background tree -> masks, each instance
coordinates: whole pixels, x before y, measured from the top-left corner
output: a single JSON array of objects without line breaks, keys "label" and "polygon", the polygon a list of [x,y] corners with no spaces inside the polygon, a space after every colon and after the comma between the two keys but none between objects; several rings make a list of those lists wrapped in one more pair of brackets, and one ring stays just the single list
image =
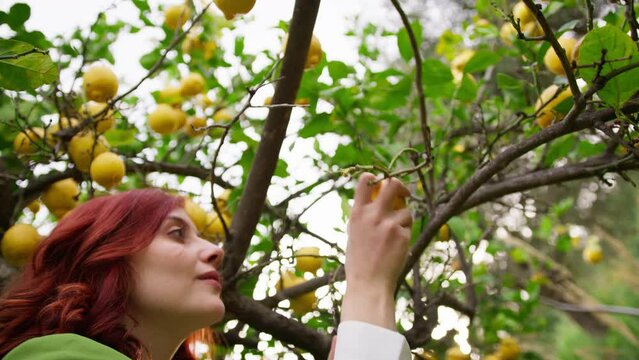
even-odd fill
[{"label": "background tree", "polygon": [[[458,8],[450,30],[432,34],[419,2],[389,1],[388,8],[402,27],[390,29],[368,22],[348,33],[358,40],[359,61],[355,65],[330,59],[313,33],[320,0],[297,0],[290,23],[280,23],[283,48],[251,54],[244,51],[244,34],[237,35],[229,49],[218,41],[239,16],[250,12],[254,1],[223,1],[152,6],[145,0],[135,0],[140,22],[133,24],[109,20],[107,9],[88,29],[78,29],[69,37],[49,37],[23,26],[31,13],[28,5],[17,3],[0,14],[0,22],[12,35],[0,41],[0,152],[0,228],[3,232],[2,285],[22,265],[41,236],[80,201],[112,191],[155,186],[187,196],[187,211],[202,234],[224,244],[227,316],[216,328],[222,356],[226,353],[327,357],[331,334],[339,320],[339,304],[343,290],[343,233],[332,239],[313,232],[304,214],[320,200],[337,194],[342,200],[342,217],[346,219],[353,192],[351,179],[363,171],[402,178],[413,189],[408,204],[416,218],[410,254],[397,290],[398,324],[417,356],[465,359],[470,350],[475,358],[631,358],[639,346],[636,295],[631,291],[638,257],[634,239],[634,187],[616,185],[621,182],[634,183],[631,173],[639,167],[636,133],[639,54],[634,1],[602,3],[588,1],[443,2],[437,6]],[[122,83],[109,64],[115,61],[110,48],[121,36],[160,26],[165,37],[138,61],[147,71],[135,80]],[[299,151],[307,167],[302,175],[281,154]],[[152,92],[153,104],[142,91],[145,83],[160,77],[167,85]],[[392,59],[385,50],[390,42],[400,55]],[[610,253],[624,260],[621,265],[608,260]],[[566,313],[568,317],[547,311],[549,305]],[[598,346],[578,352],[584,341]],[[317,247],[299,245],[310,237]],[[549,350],[550,339],[558,344]]]}]

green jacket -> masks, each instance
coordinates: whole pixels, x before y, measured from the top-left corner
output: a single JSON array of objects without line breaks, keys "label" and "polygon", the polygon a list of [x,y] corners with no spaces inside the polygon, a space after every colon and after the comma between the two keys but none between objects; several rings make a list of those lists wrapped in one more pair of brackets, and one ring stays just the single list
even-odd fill
[{"label": "green jacket", "polygon": [[56,334],[33,338],[26,341],[11,350],[2,360],[131,360],[130,358],[115,350],[107,346],[86,337],[71,333],[66,333],[62,334]]}]

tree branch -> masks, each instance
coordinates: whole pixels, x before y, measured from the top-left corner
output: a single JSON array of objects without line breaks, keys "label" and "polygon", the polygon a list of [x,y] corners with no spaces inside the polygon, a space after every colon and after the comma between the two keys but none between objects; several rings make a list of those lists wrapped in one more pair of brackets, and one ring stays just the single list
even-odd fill
[{"label": "tree branch", "polygon": [[[228,279],[237,272],[244,260],[257,224],[264,206],[267,191],[277,164],[280,149],[285,136],[291,112],[290,108],[277,108],[270,108],[264,127],[261,140],[248,176],[245,189],[240,201],[231,225],[230,236],[225,243],[225,259],[223,269],[223,276]],[[320,0],[297,0],[291,22],[288,43],[282,64],[281,79],[277,84],[273,98],[273,103],[293,103],[302,77],[305,57],[298,54],[307,54],[316,19]]]},{"label": "tree branch", "polygon": [[239,320],[248,324],[256,330],[268,333],[272,335],[279,340],[284,342],[293,344],[312,353],[316,359],[323,359],[327,358],[330,346],[331,339],[327,334],[323,334],[306,326],[298,321],[286,317],[273,311],[269,308],[261,304],[254,300],[241,295],[232,290],[223,292],[223,300],[226,306],[227,310]]},{"label": "tree branch", "polygon": [[521,192],[544,186],[597,176],[607,172],[615,172],[639,169],[639,160],[632,158],[622,161],[618,157],[610,156],[601,156],[575,164],[566,165],[561,167],[541,170],[518,176],[510,177],[498,182],[484,185],[481,187],[470,197],[466,201],[458,211],[460,213],[484,203],[504,196],[512,193]]}]

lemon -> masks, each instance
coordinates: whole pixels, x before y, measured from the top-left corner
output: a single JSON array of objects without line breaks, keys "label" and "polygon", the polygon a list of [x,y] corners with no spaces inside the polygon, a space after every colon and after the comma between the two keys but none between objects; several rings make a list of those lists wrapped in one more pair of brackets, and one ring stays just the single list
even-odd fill
[{"label": "lemon", "polygon": [[70,177],[69,178],[55,182],[46,189],[41,197],[42,203],[54,214],[59,217],[74,208],[77,204],[77,198],[80,192],[78,183]]},{"label": "lemon", "polygon": [[184,126],[183,130],[187,135],[191,137],[195,137],[200,136],[205,134],[205,130],[195,130],[200,129],[206,127],[206,119],[199,117],[189,117],[186,122]]},{"label": "lemon", "polygon": [[552,84],[543,91],[536,102],[535,109],[538,115],[536,121],[541,128],[545,128],[554,122],[561,121],[565,115],[555,110],[555,107],[563,101],[571,96],[571,92],[569,87],[558,93],[559,89],[559,86]]},{"label": "lemon", "polygon": [[36,199],[37,200],[33,200],[27,207],[31,212],[35,214],[36,213],[40,210],[41,205],[40,201]]},{"label": "lemon", "polygon": [[183,100],[180,93],[180,86],[168,86],[159,91],[158,99],[158,103],[164,103],[173,105],[180,104]]},{"label": "lemon", "polygon": [[191,16],[191,10],[189,6],[185,4],[180,4],[167,7],[164,12],[165,19],[163,24],[170,29],[174,30],[182,27]]},{"label": "lemon", "polygon": [[508,45],[511,45],[513,41],[517,34],[516,30],[512,25],[512,24],[507,22],[502,25],[500,29],[499,36],[502,41],[503,42]]},{"label": "lemon", "polygon": [[159,104],[153,112],[148,116],[148,124],[151,129],[156,132],[163,135],[172,133],[182,127],[182,126],[186,121],[186,115],[181,109],[175,109],[169,105],[165,104]]},{"label": "lemon", "polygon": [[460,347],[452,347],[447,350],[445,354],[445,359],[448,360],[470,360],[470,356],[468,355],[463,353],[459,348]]},{"label": "lemon", "polygon": [[70,119],[66,117],[61,117],[58,122],[50,126],[47,130],[46,140],[49,145],[53,147],[57,144],[59,139],[54,135],[61,130],[73,127],[79,125],[79,121],[77,119],[73,118]]},{"label": "lemon", "polygon": [[97,143],[96,140],[96,134],[91,131],[84,131],[74,136],[69,143],[68,148],[68,152],[72,161],[80,171],[87,173],[90,169],[91,161],[97,156],[109,150],[108,144],[105,138],[101,135],[97,136]]},{"label": "lemon", "polygon": [[21,266],[25,264],[33,254],[41,238],[40,234],[37,231],[32,225],[24,224],[15,224],[4,233],[1,246],[2,254],[6,261],[10,264],[16,266]]},{"label": "lemon", "polygon": [[98,134],[102,134],[115,126],[115,119],[113,113],[110,109],[105,111],[109,104],[96,102],[91,102],[85,103],[81,109],[81,114],[86,118],[91,117],[95,125],[95,128]]},{"label": "lemon", "polygon": [[599,244],[588,244],[584,249],[582,255],[584,261],[590,264],[595,264],[600,262],[603,258],[603,252]]},{"label": "lemon", "polygon": [[438,232],[439,237],[440,241],[445,241],[443,242],[449,241],[451,237],[450,234],[450,229],[448,225],[447,224],[443,224],[440,228]]},{"label": "lemon", "polygon": [[[223,239],[225,236],[224,228],[222,223],[219,218],[215,212],[212,212],[207,214],[206,224],[204,229],[203,234],[207,239],[214,240]],[[230,227],[232,218],[231,215],[225,212],[222,212],[222,217],[227,226]]]},{"label": "lemon", "polygon": [[[403,197],[396,196],[394,200],[393,199],[393,204],[392,206],[393,210],[397,210],[401,209],[406,208],[406,203]],[[386,182],[387,181],[383,181],[383,182],[377,184],[373,187],[371,195],[371,200],[374,201],[378,196],[383,186],[385,186]]]},{"label": "lemon", "polygon": [[236,15],[245,14],[247,13],[254,7],[256,0],[215,0],[216,5],[222,12],[227,20],[232,20]]},{"label": "lemon", "polygon": [[204,79],[201,74],[196,73],[192,73],[183,78],[180,84],[180,94],[185,97],[190,97],[199,94],[203,92],[206,84]]},{"label": "lemon", "polygon": [[[314,34],[312,36],[304,67],[305,69],[309,69],[315,67],[322,60],[323,54],[320,41]],[[288,35],[284,38],[283,47],[283,52],[285,52],[288,40]]]},{"label": "lemon", "polygon": [[315,247],[304,247],[295,252],[296,264],[297,269],[303,272],[310,272],[315,273],[322,265],[322,259],[319,255],[319,248]]},{"label": "lemon", "polygon": [[90,170],[91,178],[99,184],[107,189],[109,189],[121,182],[125,172],[125,166],[124,162],[117,154],[107,151],[97,156],[91,163]]},{"label": "lemon", "polygon": [[475,51],[471,49],[465,49],[452,59],[451,64],[451,69],[453,73],[462,73],[466,65],[475,54]]},{"label": "lemon", "polygon": [[521,352],[521,350],[517,340],[511,337],[506,337],[501,340],[497,352],[502,360],[514,360],[518,358]]},{"label": "lemon", "polygon": [[85,93],[88,99],[98,102],[105,102],[112,98],[117,94],[118,86],[119,86],[117,77],[109,67],[102,65],[96,65],[89,68],[85,73],[83,77],[83,82]]},{"label": "lemon", "polygon": [[[300,316],[314,310],[316,303],[316,297],[314,291],[311,291],[290,299],[290,307],[295,315]],[[280,290],[295,286],[306,282],[305,278],[298,277],[290,271],[283,272],[280,280],[276,285],[276,289]]]},{"label": "lemon", "polygon": [[207,214],[199,205],[194,202],[189,198],[185,198],[184,205],[184,209],[199,232],[203,232],[207,223]]},{"label": "lemon", "polygon": [[[561,35],[557,40],[563,49],[565,50],[567,59],[569,64],[571,64],[573,60],[573,55],[575,51],[576,46],[579,40],[577,39],[575,34],[571,32],[568,32]],[[551,72],[557,75],[565,76],[565,71],[557,54],[551,46],[547,51],[544,57],[544,63],[547,69]]]},{"label": "lemon", "polygon": [[35,153],[38,148],[36,143],[40,141],[44,138],[44,129],[39,127],[34,127],[36,128],[27,129],[17,134],[13,142],[13,148],[15,153],[19,155],[29,155]]},{"label": "lemon", "polygon": [[520,19],[520,25],[523,25],[535,20],[534,14],[531,11],[526,4],[521,1],[513,6],[513,16],[515,20]]},{"label": "lemon", "polygon": [[221,109],[214,113],[212,119],[213,117],[214,122],[228,122],[232,120],[233,120],[234,116],[232,115],[230,111],[224,108],[225,109]]}]

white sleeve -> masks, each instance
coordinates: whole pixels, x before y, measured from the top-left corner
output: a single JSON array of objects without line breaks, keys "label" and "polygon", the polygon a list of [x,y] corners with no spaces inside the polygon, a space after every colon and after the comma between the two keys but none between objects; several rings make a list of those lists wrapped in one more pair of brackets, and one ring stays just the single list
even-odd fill
[{"label": "white sleeve", "polygon": [[357,321],[343,321],[338,328],[336,346],[333,360],[410,360],[411,356],[410,349],[404,336],[397,332],[363,322]]}]

